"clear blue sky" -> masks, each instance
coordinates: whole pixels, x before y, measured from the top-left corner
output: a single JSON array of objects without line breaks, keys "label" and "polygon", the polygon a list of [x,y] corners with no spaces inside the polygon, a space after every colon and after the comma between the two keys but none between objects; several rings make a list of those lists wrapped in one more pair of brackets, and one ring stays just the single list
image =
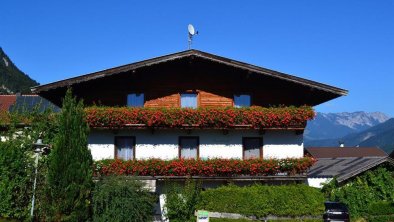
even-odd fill
[{"label": "clear blue sky", "polygon": [[252,1],[141,1],[137,3],[127,0],[120,1],[74,0],[61,1],[48,0],[30,1],[13,0],[2,2],[0,12],[0,45],[20,69],[39,82],[43,84],[153,57],[180,51],[187,49],[187,24],[192,23],[200,33],[195,39],[193,48],[335,86],[349,90],[349,95],[326,103],[317,107],[318,111],[327,112],[380,111],[394,117],[394,0],[366,1],[358,0],[296,1],[292,0]]}]

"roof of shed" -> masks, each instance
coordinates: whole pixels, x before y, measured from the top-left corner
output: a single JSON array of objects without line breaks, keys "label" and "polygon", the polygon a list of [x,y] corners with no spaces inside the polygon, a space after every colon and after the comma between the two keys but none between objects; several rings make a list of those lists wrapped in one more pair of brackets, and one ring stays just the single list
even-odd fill
[{"label": "roof of shed", "polygon": [[387,155],[383,150],[377,147],[308,147],[310,148],[305,148],[306,153],[308,153],[315,158],[329,158],[350,157],[386,157]]},{"label": "roof of shed", "polygon": [[16,95],[0,95],[0,111],[9,111],[9,109],[16,101]]},{"label": "roof of shed", "polygon": [[154,65],[171,61],[188,57],[197,57],[233,67],[264,75],[307,86],[316,89],[325,91],[333,94],[337,97],[340,96],[347,95],[348,91],[343,89],[324,84],[287,74],[256,66],[242,62],[234,60],[193,49],[163,56],[158,57],[137,62],[113,68],[76,77],[38,86],[32,88],[32,92],[37,93],[59,88],[71,86],[71,85],[118,74],[135,70],[140,68]]},{"label": "roof of shed", "polygon": [[340,183],[351,178],[360,174],[368,170],[384,163],[388,163],[394,166],[394,160],[388,157],[346,157],[344,158],[319,158],[317,162],[312,166],[308,172],[308,177],[317,178],[330,178],[337,177],[337,181]]}]

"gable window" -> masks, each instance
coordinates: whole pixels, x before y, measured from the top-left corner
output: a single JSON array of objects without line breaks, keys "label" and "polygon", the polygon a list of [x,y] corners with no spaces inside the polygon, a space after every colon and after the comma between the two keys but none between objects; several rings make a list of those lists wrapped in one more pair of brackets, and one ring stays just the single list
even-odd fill
[{"label": "gable window", "polygon": [[181,107],[184,108],[197,108],[197,93],[182,93],[181,96]]},{"label": "gable window", "polygon": [[144,93],[132,93],[127,95],[127,106],[130,107],[143,107],[144,105]]},{"label": "gable window", "polygon": [[179,158],[192,159],[197,159],[199,155],[199,137],[179,137]]},{"label": "gable window", "polygon": [[248,94],[240,94],[238,95],[234,95],[234,107],[238,108],[245,107],[250,107],[251,105],[251,96]]},{"label": "gable window", "polygon": [[262,156],[262,138],[258,137],[244,137],[243,140],[243,159],[252,159],[261,158]]},{"label": "gable window", "polygon": [[119,137],[115,137],[115,158],[125,160],[130,160],[134,159],[135,155],[135,137],[127,136],[117,136]]}]

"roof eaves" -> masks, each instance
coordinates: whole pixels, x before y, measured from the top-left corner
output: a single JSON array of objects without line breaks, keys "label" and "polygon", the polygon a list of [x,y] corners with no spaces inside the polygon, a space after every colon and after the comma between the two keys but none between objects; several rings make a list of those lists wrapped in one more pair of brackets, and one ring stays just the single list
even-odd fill
[{"label": "roof eaves", "polygon": [[272,70],[242,62],[211,54],[199,51],[196,51],[198,56],[209,59],[216,62],[221,63],[228,65],[246,70],[257,73],[266,75],[284,80],[289,81],[300,84],[305,85],[322,90],[338,94],[343,96],[348,94],[348,90],[346,90],[325,84],[310,80],[298,77],[293,75],[287,74]]},{"label": "roof eaves", "polygon": [[333,93],[342,96],[347,95],[348,91],[346,90],[324,84],[287,74],[264,68],[234,60],[208,53],[196,50],[189,50],[180,52],[162,56],[125,65],[100,71],[84,75],[63,80],[39,86],[32,87],[31,91],[35,93],[48,90],[54,88],[69,86],[70,85],[104,77],[137,69],[143,67],[149,66],[190,56],[196,56],[216,62],[238,68],[284,80],[304,85],[321,90]]}]

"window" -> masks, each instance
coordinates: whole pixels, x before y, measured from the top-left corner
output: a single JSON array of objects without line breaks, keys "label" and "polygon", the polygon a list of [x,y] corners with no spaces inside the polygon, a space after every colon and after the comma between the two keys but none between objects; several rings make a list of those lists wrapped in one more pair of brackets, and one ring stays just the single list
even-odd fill
[{"label": "window", "polygon": [[244,137],[243,140],[243,159],[252,159],[261,158],[262,156],[262,139],[259,137],[254,137],[256,138],[250,137]]},{"label": "window", "polygon": [[240,95],[234,95],[234,106],[238,108],[243,107],[250,107],[251,105],[251,96],[247,94],[242,94]]},{"label": "window", "polygon": [[135,137],[115,137],[115,158],[125,160],[130,160],[134,159],[135,155]]},{"label": "window", "polygon": [[127,95],[127,106],[132,107],[143,107],[144,105],[144,93],[132,93]]},{"label": "window", "polygon": [[182,93],[181,96],[181,107],[184,108],[197,108],[197,93]]},{"label": "window", "polygon": [[191,159],[197,159],[199,155],[199,137],[180,137],[179,140],[179,156],[180,158]]}]

